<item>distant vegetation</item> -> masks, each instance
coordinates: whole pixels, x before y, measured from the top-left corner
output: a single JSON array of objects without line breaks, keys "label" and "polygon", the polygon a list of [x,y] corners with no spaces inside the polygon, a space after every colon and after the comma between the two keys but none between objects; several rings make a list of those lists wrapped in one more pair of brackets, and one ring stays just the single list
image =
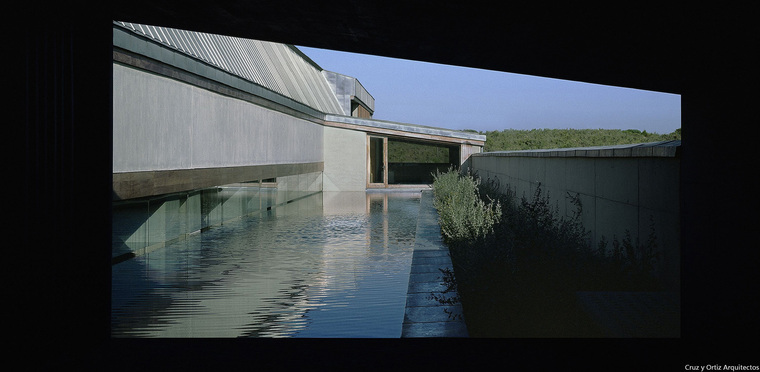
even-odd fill
[{"label": "distant vegetation", "polygon": [[443,147],[433,145],[400,141],[394,140],[388,141],[388,163],[449,163],[449,148]]},{"label": "distant vegetation", "polygon": [[594,129],[542,129],[520,130],[509,129],[498,131],[479,132],[487,137],[484,151],[501,151],[564,148],[598,146],[642,143],[681,139],[681,128],[669,134],[648,133],[634,129],[622,130]]},{"label": "distant vegetation", "polygon": [[[503,151],[583,147],[642,143],[681,139],[681,128],[669,134],[650,133],[634,129],[622,130],[594,129],[541,129],[521,130],[509,129],[497,131],[478,132],[474,130],[464,130],[464,132],[477,133],[487,137],[484,151]],[[392,140],[388,142],[389,163],[447,163],[449,159],[449,148],[423,144]]]}]

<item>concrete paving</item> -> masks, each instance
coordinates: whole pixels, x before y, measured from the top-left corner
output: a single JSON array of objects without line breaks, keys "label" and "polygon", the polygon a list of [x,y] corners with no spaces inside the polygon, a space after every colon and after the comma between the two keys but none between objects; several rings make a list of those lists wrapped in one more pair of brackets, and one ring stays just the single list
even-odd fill
[{"label": "concrete paving", "polygon": [[444,276],[443,270],[453,270],[448,248],[443,242],[437,218],[437,212],[432,205],[432,191],[423,191],[421,201],[410,276],[406,302],[405,314],[402,329],[402,338],[425,337],[469,337],[464,319],[461,303],[449,304],[442,303],[437,299],[449,299],[457,296],[456,291],[443,293],[447,288],[443,280]]}]

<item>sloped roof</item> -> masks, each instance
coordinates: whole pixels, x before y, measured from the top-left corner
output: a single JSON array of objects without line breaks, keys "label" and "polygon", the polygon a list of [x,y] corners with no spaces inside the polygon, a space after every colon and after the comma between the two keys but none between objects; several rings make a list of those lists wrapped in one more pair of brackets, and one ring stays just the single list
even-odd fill
[{"label": "sloped roof", "polygon": [[256,84],[327,114],[346,115],[337,98],[318,65],[292,45],[220,35],[162,27],[115,21],[114,24],[137,34]]},{"label": "sloped roof", "polygon": [[[485,136],[454,130],[372,119],[351,118],[350,105],[346,100],[357,99],[374,111],[374,99],[356,78],[324,70],[307,56],[293,45],[219,35],[125,22],[113,21],[115,27],[125,31],[121,34],[133,34],[149,41],[136,42],[134,38],[119,38],[114,35],[114,45],[139,53],[155,54],[157,58],[182,68],[183,63],[165,53],[166,48],[211,66],[214,70],[221,70],[275,93],[266,98],[290,106],[287,101],[294,101],[309,108],[306,112],[329,123],[350,124],[361,130],[371,131],[376,129],[393,130],[402,133],[435,135],[439,138],[449,137],[458,141],[485,141]],[[349,88],[341,87],[334,80],[336,75],[350,79]],[[161,46],[158,51],[145,47],[145,43]],[[211,73],[207,77],[214,79],[219,77]],[[187,67],[191,73],[195,67]],[[290,107],[300,110],[305,107]]]}]

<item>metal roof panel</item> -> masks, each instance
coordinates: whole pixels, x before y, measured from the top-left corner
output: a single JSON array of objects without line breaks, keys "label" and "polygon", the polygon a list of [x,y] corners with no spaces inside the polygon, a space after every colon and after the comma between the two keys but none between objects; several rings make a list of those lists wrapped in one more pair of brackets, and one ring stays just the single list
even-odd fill
[{"label": "metal roof panel", "polygon": [[327,114],[344,114],[335,94],[322,74],[320,68],[294,47],[277,43],[161,27],[115,21],[114,24],[143,36],[157,43],[180,52],[287,97]]}]

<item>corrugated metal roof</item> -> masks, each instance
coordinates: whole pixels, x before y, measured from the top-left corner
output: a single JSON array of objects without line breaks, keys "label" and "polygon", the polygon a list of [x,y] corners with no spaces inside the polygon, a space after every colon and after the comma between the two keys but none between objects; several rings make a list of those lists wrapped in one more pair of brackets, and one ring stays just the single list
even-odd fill
[{"label": "corrugated metal roof", "polygon": [[317,66],[312,61],[304,59],[303,54],[291,45],[183,30],[124,22],[115,21],[114,24],[136,33],[242,78],[257,84],[327,114],[348,115],[341,107],[334,92]]}]

